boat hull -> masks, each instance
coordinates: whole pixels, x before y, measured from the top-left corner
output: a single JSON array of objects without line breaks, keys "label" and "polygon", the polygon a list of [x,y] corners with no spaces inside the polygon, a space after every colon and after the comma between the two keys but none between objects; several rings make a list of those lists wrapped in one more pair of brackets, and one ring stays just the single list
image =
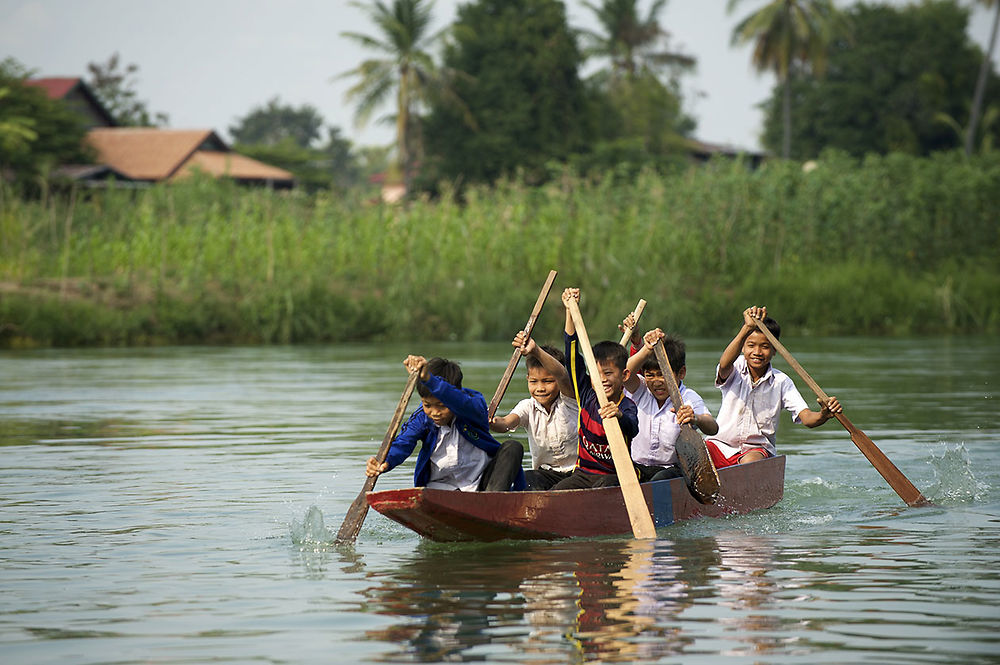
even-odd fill
[{"label": "boat hull", "polygon": [[[631,526],[620,487],[594,489],[529,492],[464,492],[416,488],[369,492],[366,499],[376,511],[434,541],[493,541],[505,539],[551,539],[606,536],[631,533]],[[682,478],[645,483],[640,486],[656,527],[664,527],[679,521],[696,518],[740,514],[771,507],[780,501],[783,495],[785,456],[778,456],[748,464],[719,469],[721,491],[717,503],[710,505],[699,504],[691,495]]]}]

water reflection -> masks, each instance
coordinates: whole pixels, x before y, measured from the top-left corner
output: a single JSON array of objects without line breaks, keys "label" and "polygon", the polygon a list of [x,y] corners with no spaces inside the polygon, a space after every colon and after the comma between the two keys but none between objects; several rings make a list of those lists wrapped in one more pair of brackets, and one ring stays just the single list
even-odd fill
[{"label": "water reflection", "polygon": [[747,651],[764,654],[772,647],[766,635],[774,628],[772,619],[746,612],[746,608],[766,608],[776,587],[766,574],[773,568],[774,546],[765,538],[736,534],[660,541],[609,540],[447,547],[423,543],[394,570],[367,573],[371,586],[363,592],[368,610],[397,619],[390,627],[366,631],[366,637],[395,646],[381,657],[387,661],[405,659],[424,661],[481,659],[487,653],[495,659],[509,658],[532,663],[601,661],[606,662],[654,661],[684,652],[696,639],[682,628],[694,626],[682,615],[700,605],[722,603],[737,610],[742,618],[731,625],[748,644]]}]

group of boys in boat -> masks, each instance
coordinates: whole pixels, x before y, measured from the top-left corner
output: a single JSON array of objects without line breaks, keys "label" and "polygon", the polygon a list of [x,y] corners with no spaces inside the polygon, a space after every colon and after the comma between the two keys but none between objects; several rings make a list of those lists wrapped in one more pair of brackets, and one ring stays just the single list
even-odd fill
[{"label": "group of boys in boat", "polygon": [[[617,342],[604,340],[592,346],[607,402],[602,406],[587,372],[569,303],[580,299],[579,288],[565,288],[561,297],[567,314],[564,331],[565,352],[540,345],[521,330],[511,342],[525,358],[529,398],[520,401],[506,416],[489,417],[484,395],[462,386],[462,370],[451,360],[410,355],[404,361],[407,372],[420,372],[416,388],[422,402],[395,437],[383,462],[372,456],[366,464],[366,475],[373,478],[401,464],[420,445],[414,473],[414,486],[463,491],[557,490],[615,486],[619,483],[603,421],[616,418],[630,451],[634,469],[640,482],[679,477],[675,442],[683,425],[691,424],[704,434],[709,455],[717,468],[774,457],[777,426],[782,408],[792,413],[793,421],[811,428],[822,425],[843,409],[835,396],[819,401],[820,411],[810,409],[789,376],[770,366],[776,350],[757,326],[758,319],[778,339],[781,329],[762,306],[745,308],[741,328],[721,354],[714,383],[722,392],[722,404],[716,421],[700,396],[682,383],[686,375],[685,345],[681,339],[666,335],[658,328],[631,336],[629,350]],[[679,386],[682,405],[674,405],[652,349],[661,341]],[[510,439],[500,442],[494,435],[525,429],[531,457],[531,470],[522,469],[524,449],[520,441]],[[622,329],[634,330],[635,322],[631,314],[623,322]]]}]

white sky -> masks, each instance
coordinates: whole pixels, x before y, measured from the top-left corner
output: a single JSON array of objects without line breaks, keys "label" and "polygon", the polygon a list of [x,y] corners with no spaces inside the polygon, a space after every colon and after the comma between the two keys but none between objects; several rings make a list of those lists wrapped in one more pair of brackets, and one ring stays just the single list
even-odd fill
[{"label": "white sky", "polygon": [[[151,111],[168,113],[171,128],[212,128],[228,139],[228,126],[275,95],[286,105],[312,104],[327,121],[358,145],[390,144],[394,130],[385,126],[354,127],[353,109],[342,100],[350,79],[332,79],[372,55],[339,36],[342,31],[376,34],[363,13],[343,0],[0,0],[0,58],[12,56],[41,76],[85,76],[88,62],[104,62],[117,51],[123,63],[139,65],[136,89]],[[746,0],[732,17],[725,14],[726,0],[672,0],[661,15],[661,25],[672,33],[671,46],[699,59],[696,72],[684,78],[687,109],[698,120],[697,139],[758,149],[763,115],[756,106],[768,97],[774,77],[756,74],[749,65],[749,48],[736,49],[728,45],[733,24],[761,3]],[[985,49],[992,15],[978,7],[973,14],[969,34]],[[570,26],[596,28],[592,14],[578,0],[566,0]],[[436,27],[443,27],[453,20],[461,0],[438,0],[433,4]],[[906,0],[890,0],[890,4],[904,5]],[[646,0],[639,4],[645,10],[651,4]]]}]

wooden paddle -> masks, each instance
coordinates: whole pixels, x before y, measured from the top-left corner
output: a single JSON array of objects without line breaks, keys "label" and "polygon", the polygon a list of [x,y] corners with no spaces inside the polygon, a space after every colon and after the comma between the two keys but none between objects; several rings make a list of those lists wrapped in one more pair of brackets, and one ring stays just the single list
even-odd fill
[{"label": "wooden paddle", "polygon": [[[691,424],[680,425],[680,432],[675,442],[679,465],[684,475],[689,491],[700,504],[714,504],[718,498],[721,486],[719,476],[708,452],[704,439]],[[653,350],[662,374],[666,380],[669,393],[675,412],[683,405],[676,378],[669,363],[662,339],[656,342]]]},{"label": "wooden paddle", "polygon": [[[605,431],[620,484],[633,532],[635,538],[656,538],[655,528],[636,475],[629,451],[619,424],[617,418],[611,418],[603,421]],[[573,321],[590,378],[599,403],[603,407],[608,401],[601,379],[600,369],[593,354],[593,350],[577,302],[569,298],[567,306]]]},{"label": "wooden paddle", "polygon": [[625,345],[630,341],[631,336],[635,329],[646,305],[646,301],[640,298],[635,309],[632,313],[634,324],[630,327],[625,327],[620,343],[628,351],[630,347]]},{"label": "wooden paddle", "polygon": [[[488,420],[492,419],[503,397],[521,357],[520,349],[515,349],[508,364],[507,368],[488,407]],[[534,326],[556,277],[557,271],[551,270],[541,290],[524,329],[526,335],[529,339]]]},{"label": "wooden paddle", "polygon": [[[372,491],[377,480],[377,476],[366,478],[363,488],[349,508],[336,537],[337,543],[353,543],[356,539],[362,525],[365,519],[369,508],[366,497],[366,493]],[[407,382],[379,450],[376,454],[376,458],[380,464],[384,462],[391,444],[402,421],[407,406],[418,379],[420,372],[415,370],[409,374]]]},{"label": "wooden paddle", "polygon": [[[841,412],[833,415],[850,434],[853,442],[892,488],[908,506],[926,506],[933,505],[885,455],[867,435],[859,429]],[[758,328],[798,374],[809,386],[820,400],[825,403],[830,398],[759,319],[754,319]]]}]

